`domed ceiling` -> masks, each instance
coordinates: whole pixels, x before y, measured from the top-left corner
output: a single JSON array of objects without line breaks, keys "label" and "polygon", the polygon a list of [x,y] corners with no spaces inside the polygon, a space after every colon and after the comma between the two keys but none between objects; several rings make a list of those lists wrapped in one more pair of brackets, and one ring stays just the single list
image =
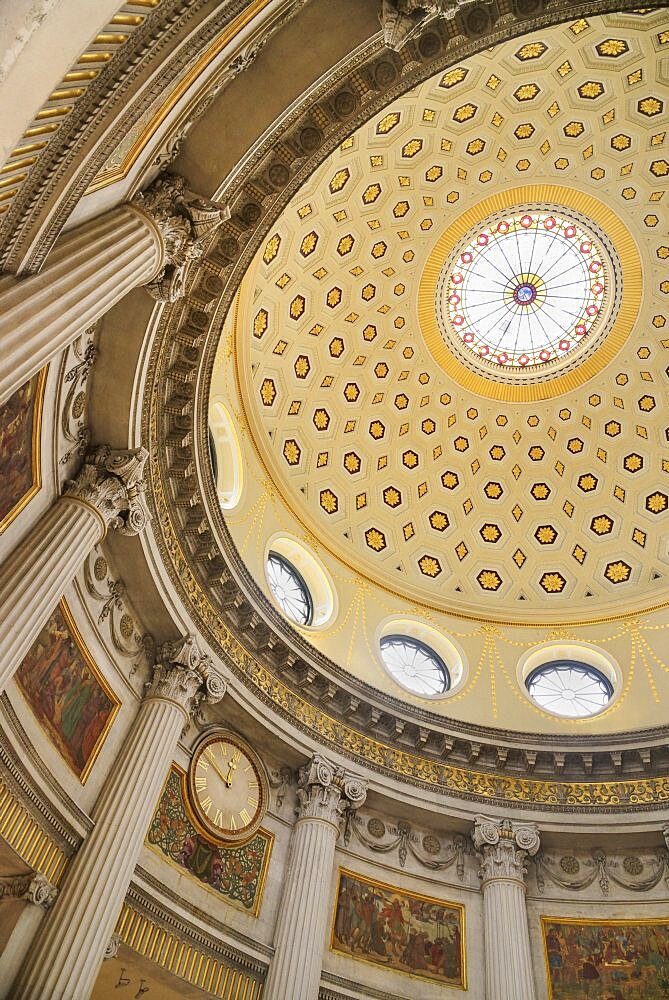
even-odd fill
[{"label": "domed ceiling", "polygon": [[[558,617],[587,599],[588,613],[655,604],[666,598],[667,545],[661,529],[666,513],[669,462],[663,458],[667,287],[661,202],[667,184],[665,84],[658,32],[631,31],[629,15],[618,30],[613,16],[597,27],[580,22],[498,47],[423,84],[351,137],[326,161],[285,212],[248,275],[239,302],[236,329],[241,395],[262,461],[296,516],[356,571],[401,594],[437,607],[478,614],[483,600],[493,616],[537,614]],[[524,209],[545,221],[562,211],[595,224],[610,241],[622,272],[623,314],[598,351],[566,376],[506,387],[508,368],[483,378],[455,359],[437,330],[435,280],[458,237],[482,238],[488,219],[510,217]],[[557,279],[570,264],[560,246],[547,266]],[[546,311],[537,315],[538,330],[547,329]]]},{"label": "domed ceiling", "polygon": [[[259,584],[267,591],[262,566],[273,529],[289,530],[319,554],[336,583],[347,582],[330,636],[339,631],[340,644],[360,612],[355,591],[374,592],[384,610],[439,622],[442,616],[530,626],[598,623],[667,606],[669,558],[666,528],[669,490],[666,416],[668,348],[665,197],[667,184],[667,34],[660,14],[593,17],[506,42],[440,74],[394,102],[346,141],[323,163],[282,214],[246,275],[224,326],[210,397],[231,400],[246,457],[248,488],[241,509],[225,514],[231,536]],[[351,668],[352,636],[347,655],[335,655],[323,636],[308,639]],[[375,623],[365,622],[368,649],[374,648]]]}]

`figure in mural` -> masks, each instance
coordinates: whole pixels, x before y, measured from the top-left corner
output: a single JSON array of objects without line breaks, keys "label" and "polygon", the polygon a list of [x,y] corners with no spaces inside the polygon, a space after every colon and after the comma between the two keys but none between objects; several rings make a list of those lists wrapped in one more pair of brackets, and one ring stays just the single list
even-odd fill
[{"label": "figure in mural", "polygon": [[617,922],[597,923],[584,921],[577,923],[544,918],[543,927],[550,1000],[669,1000],[669,922]]},{"label": "figure in mural", "polygon": [[38,393],[39,375],[31,379],[17,390],[0,408],[0,527],[9,522],[13,512],[19,508],[24,500],[39,484],[34,481],[33,442],[33,426],[35,418],[35,403]]},{"label": "figure in mural", "polygon": [[46,623],[17,671],[16,679],[33,712],[71,768],[83,780],[93,761],[100,741],[118,709],[118,704],[101,683],[73,636],[60,605]]},{"label": "figure in mural", "polygon": [[215,845],[199,834],[189,818],[186,810],[182,775],[173,768],[170,772],[160,801],[147,835],[147,842],[174,862],[189,871],[195,878],[246,910],[257,914],[261,900],[264,879],[272,844],[272,836],[261,830],[244,845],[226,848]]},{"label": "figure in mural", "polygon": [[465,987],[462,942],[462,910],[458,906],[410,893],[343,872],[341,872],[332,937],[332,946],[334,950],[405,973],[416,975],[461,988]]}]

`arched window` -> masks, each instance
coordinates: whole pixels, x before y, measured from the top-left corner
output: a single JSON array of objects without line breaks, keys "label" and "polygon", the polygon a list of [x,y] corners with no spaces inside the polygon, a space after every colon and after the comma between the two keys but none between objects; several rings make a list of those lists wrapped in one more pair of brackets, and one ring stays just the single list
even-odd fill
[{"label": "arched window", "polygon": [[277,604],[288,619],[299,625],[310,625],[313,617],[313,604],[310,592],[304,579],[298,571],[287,559],[272,550],[268,556],[266,564],[266,574],[271,592]]},{"label": "arched window", "polygon": [[400,685],[416,694],[432,696],[442,694],[449,690],[451,682],[449,672],[442,658],[426,644],[410,636],[394,634],[385,636],[380,641],[381,658],[387,670]]},{"label": "arched window", "polygon": [[613,685],[607,676],[601,671],[585,663],[574,660],[553,660],[537,667],[530,672],[525,681],[528,693],[539,706],[549,712],[569,718],[581,718],[597,714],[609,704],[614,692]]}]

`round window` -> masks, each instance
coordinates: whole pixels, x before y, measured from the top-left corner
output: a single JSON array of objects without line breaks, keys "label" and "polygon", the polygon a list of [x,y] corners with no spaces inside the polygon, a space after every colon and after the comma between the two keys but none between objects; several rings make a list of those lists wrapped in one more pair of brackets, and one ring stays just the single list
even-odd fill
[{"label": "round window", "polygon": [[527,690],[532,699],[543,709],[554,714],[570,718],[581,718],[597,714],[609,704],[614,692],[612,683],[603,672],[585,663],[573,660],[554,660],[537,667],[530,672],[525,681]]},{"label": "round window", "polygon": [[451,681],[449,672],[442,658],[426,644],[417,639],[404,635],[386,635],[380,641],[381,658],[387,670],[396,681],[407,690],[419,695],[433,696],[443,694],[450,689]]},{"label": "round window", "polygon": [[269,586],[272,594],[279,607],[289,620],[299,625],[310,625],[313,617],[313,604],[310,592],[302,576],[294,566],[286,559],[277,553],[272,551],[268,556],[266,564],[266,573]]},{"label": "round window", "polygon": [[462,241],[443,267],[437,311],[447,343],[464,364],[489,378],[512,382],[532,382],[556,375],[589,356],[606,335],[614,318],[616,295],[616,267],[612,248],[599,228],[578,214],[558,209],[528,208],[490,217]]}]

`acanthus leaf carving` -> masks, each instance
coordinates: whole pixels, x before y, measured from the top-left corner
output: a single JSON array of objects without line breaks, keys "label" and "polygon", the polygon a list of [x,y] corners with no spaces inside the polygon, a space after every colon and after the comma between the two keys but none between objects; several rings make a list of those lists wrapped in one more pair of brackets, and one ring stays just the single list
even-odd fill
[{"label": "acanthus leaf carving", "polygon": [[367,791],[367,783],[364,778],[335,765],[318,753],[312,757],[310,762],[299,770],[297,794],[299,819],[324,819],[338,827],[342,817],[348,816],[365,803]]},{"label": "acanthus leaf carving", "polygon": [[479,876],[484,884],[495,879],[515,879],[522,882],[527,872],[525,865],[526,858],[536,855],[540,847],[540,838],[538,829],[534,823],[519,823],[506,819],[493,819],[477,815],[472,833],[472,839],[481,862]]},{"label": "acanthus leaf carving", "polygon": [[175,641],[169,641],[162,644],[158,651],[157,661],[154,666],[152,679],[146,684],[146,697],[166,699],[180,706],[189,718],[195,718],[202,704],[213,705],[222,699],[227,689],[227,685],[224,679],[214,671],[211,659],[201,651],[195,636],[189,634]]},{"label": "acanthus leaf carving", "polygon": [[144,495],[145,491],[143,472],[148,453],[144,447],[128,450],[114,449],[107,445],[100,445],[88,453],[76,478],[67,482],[63,491],[64,496],[79,499],[94,508],[107,525],[125,535],[137,535],[144,529],[150,518]]},{"label": "acanthus leaf carving", "polygon": [[[421,32],[429,22],[437,18],[451,20],[464,8],[481,0],[382,0],[379,16],[383,30],[384,42],[388,48],[398,51]],[[483,0],[483,4],[490,5],[491,0]]]},{"label": "acanthus leaf carving", "polygon": [[151,296],[159,301],[174,302],[183,296],[185,290],[184,279],[185,269],[190,261],[201,258],[209,247],[210,238],[218,227],[231,216],[227,206],[198,195],[189,190],[184,178],[174,173],[165,173],[158,176],[145,190],[138,193],[133,200],[133,204],[149,217],[160,233],[163,245],[163,268],[145,287]]}]

